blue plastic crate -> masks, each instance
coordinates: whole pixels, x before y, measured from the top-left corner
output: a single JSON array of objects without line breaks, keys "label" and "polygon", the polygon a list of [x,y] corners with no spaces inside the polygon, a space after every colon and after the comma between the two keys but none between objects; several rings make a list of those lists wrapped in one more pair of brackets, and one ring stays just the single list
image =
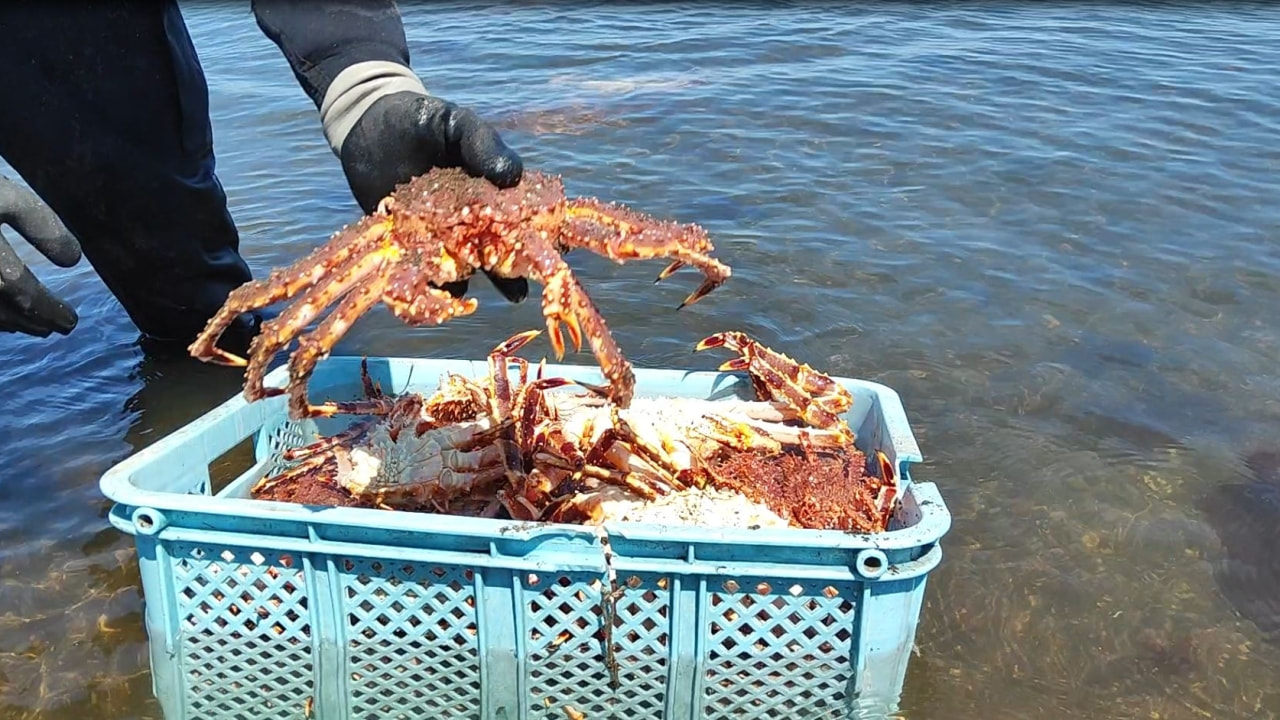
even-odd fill
[{"label": "blue plastic crate", "polygon": [[[591,718],[806,718],[879,717],[896,710],[929,572],[941,560],[940,540],[950,527],[950,515],[933,484],[910,482],[909,464],[922,459],[897,393],[879,384],[839,378],[856,399],[847,417],[863,450],[883,449],[909,487],[889,532],[872,536],[833,531],[704,529],[623,524],[607,527],[622,597],[606,609],[615,614],[611,654],[597,635],[603,626],[606,569],[601,537],[588,527],[345,508],[318,508],[248,499],[248,487],[276,467],[278,451],[344,427],[351,419],[291,422],[282,396],[250,404],[238,396],[109,470],[100,485],[112,501],[111,523],[136,537],[156,694],[168,719],[563,718],[568,705]],[[710,398],[754,397],[745,375],[637,368],[637,394]],[[446,370],[481,377],[489,371],[485,361],[369,359],[369,372],[385,390],[430,392]],[[315,398],[356,398],[360,390],[359,358],[335,357],[322,362],[310,386]],[[211,465],[220,472],[238,456],[247,469],[216,496],[210,496]],[[601,383],[595,366],[552,365],[548,372]],[[267,383],[283,386],[284,369],[277,369]],[[616,659],[616,690],[606,658]]]}]

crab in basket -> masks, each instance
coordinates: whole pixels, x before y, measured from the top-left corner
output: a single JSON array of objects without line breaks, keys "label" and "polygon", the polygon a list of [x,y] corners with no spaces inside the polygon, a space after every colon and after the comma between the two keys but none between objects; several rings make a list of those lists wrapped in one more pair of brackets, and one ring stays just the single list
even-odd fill
[{"label": "crab in basket", "polygon": [[[708,400],[638,397],[629,408],[619,408],[593,386],[545,374],[514,354],[540,333],[531,331],[511,337],[491,352],[487,378],[446,374],[434,394],[386,396],[362,370],[365,399],[343,403],[344,409],[371,417],[341,433],[284,453],[285,460],[296,464],[259,482],[252,495],[270,499],[288,498],[298,486],[347,498],[354,504],[391,509],[595,524],[649,509],[651,518],[682,502],[703,502],[711,492],[722,502],[735,492],[741,502],[720,507],[729,512],[755,512],[742,505],[755,503],[772,524],[866,531],[883,530],[893,512],[898,489],[892,466],[882,452],[876,452],[877,478],[865,473],[866,458],[854,445],[854,434],[843,418],[853,397],[836,381],[737,332],[718,333],[700,342],[697,349],[724,347],[739,353],[720,369],[746,371],[755,389],[756,400]],[[587,388],[585,393],[571,393],[573,385]]]},{"label": "crab in basket", "polygon": [[[687,264],[703,272],[704,280],[679,307],[694,303],[730,278],[731,268],[710,256],[713,246],[701,226],[659,220],[619,205],[588,198],[566,198],[560,177],[527,170],[518,186],[501,190],[485,179],[469,177],[463,170],[436,168],[397,187],[371,214],[338,231],[327,243],[288,267],[237,288],[189,347],[189,354],[204,361],[246,367],[244,394],[250,401],[288,392],[291,418],[326,416],[343,411],[336,403],[310,404],[306,385],[315,367],[359,317],[381,301],[401,320],[413,326],[437,324],[475,312],[477,300],[457,298],[440,288],[482,270],[507,278],[526,277],[543,285],[542,310],[557,359],[565,353],[564,325],[576,350],[580,350],[584,334],[604,372],[610,398],[623,408],[631,401],[635,376],[602,317],[562,257],[563,252],[583,247],[620,263],[655,258],[673,259],[657,277],[659,282]],[[217,340],[237,315],[299,296],[277,317],[264,323],[245,359],[216,347]],[[302,335],[288,361],[289,381],[287,389],[264,388],[263,380],[271,360],[334,302],[336,306],[310,334]]]}]

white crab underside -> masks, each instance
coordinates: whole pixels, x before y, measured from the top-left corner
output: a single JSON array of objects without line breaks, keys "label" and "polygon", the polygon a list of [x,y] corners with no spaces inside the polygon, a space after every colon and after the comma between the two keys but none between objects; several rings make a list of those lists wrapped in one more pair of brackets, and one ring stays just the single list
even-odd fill
[{"label": "white crab underside", "polygon": [[[392,439],[394,429],[388,420],[378,421],[358,443],[339,453],[339,482],[354,493],[394,497],[462,497],[479,484],[497,481],[503,477],[502,452],[496,444],[481,444],[477,449],[463,450],[478,434],[490,428],[488,419],[449,425],[417,435],[411,426],[422,417],[399,421],[401,431]],[[648,446],[660,448],[674,467],[692,468],[694,455],[702,443],[715,442],[713,436],[723,436],[725,427],[746,427],[763,437],[795,440],[798,429],[778,423],[789,417],[786,409],[772,403],[749,401],[710,401],[682,398],[637,398],[618,415]],[[744,527],[787,527],[787,522],[762,504],[751,501],[737,493],[714,489],[680,491],[647,501],[621,487],[604,486],[600,500],[605,520],[685,525]],[[564,433],[584,451],[607,429],[614,426],[609,406],[593,397],[554,391],[546,396],[552,399]],[[624,442],[615,444],[608,454],[611,465],[654,477],[655,468]]]}]

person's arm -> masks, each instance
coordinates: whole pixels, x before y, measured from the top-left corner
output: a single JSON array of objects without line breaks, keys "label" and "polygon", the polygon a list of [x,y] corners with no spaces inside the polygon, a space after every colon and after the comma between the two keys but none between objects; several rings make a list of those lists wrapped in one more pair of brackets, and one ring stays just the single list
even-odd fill
[{"label": "person's arm", "polygon": [[[398,184],[435,167],[459,167],[476,177],[484,177],[500,187],[512,187],[520,181],[524,169],[519,155],[504,144],[496,130],[471,111],[430,95],[412,69],[400,12],[391,0],[335,1],[252,0],[252,8],[260,28],[282,51],[304,91],[316,106],[327,141],[339,159],[355,198],[367,214]],[[527,295],[527,281],[489,277],[508,300],[518,301]],[[448,289],[458,295],[465,291],[465,284]]]},{"label": "person's arm", "polygon": [[305,2],[286,0],[254,0],[252,8],[260,28],[279,48],[289,63],[299,84],[320,112],[326,140],[339,156],[345,139],[358,119],[376,100],[398,93],[407,92],[427,96],[426,89],[411,68],[408,48],[400,16],[394,2],[335,2],[324,0]]}]

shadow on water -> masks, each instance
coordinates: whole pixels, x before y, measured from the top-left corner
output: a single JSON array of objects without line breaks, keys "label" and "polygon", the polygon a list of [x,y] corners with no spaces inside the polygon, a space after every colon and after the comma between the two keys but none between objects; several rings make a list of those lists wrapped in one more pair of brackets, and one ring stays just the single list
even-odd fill
[{"label": "shadow on water", "polygon": [[123,438],[135,452],[172,433],[240,392],[243,385],[243,369],[207,364],[193,360],[180,349],[153,346],[141,343],[144,350],[142,357],[130,374],[130,380],[139,383],[139,389],[124,402],[123,411],[133,417]]},{"label": "shadow on water", "polygon": [[1280,646],[1280,451],[1261,450],[1250,453],[1244,460],[1252,475],[1249,479],[1215,485],[1200,497],[1196,504],[1216,533],[1222,545],[1223,556],[1214,566],[1214,578],[1223,594],[1242,616],[1256,625],[1265,640]]}]

